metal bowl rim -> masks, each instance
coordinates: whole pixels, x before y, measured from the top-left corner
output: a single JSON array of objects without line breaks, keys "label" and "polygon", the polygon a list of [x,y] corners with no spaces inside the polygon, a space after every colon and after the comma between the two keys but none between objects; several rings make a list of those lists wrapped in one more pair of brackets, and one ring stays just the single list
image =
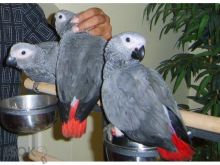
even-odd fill
[{"label": "metal bowl rim", "polygon": [[[56,107],[58,102],[58,98],[55,96],[43,94],[39,95],[20,95],[13,97],[8,98],[1,100],[0,101],[0,113],[9,114],[24,115],[25,112],[25,115],[44,114],[41,112],[47,113],[52,111],[56,111],[51,107]],[[24,97],[27,96],[45,96],[54,97],[55,101],[49,105],[41,107],[34,108],[28,109],[29,110],[23,108],[21,109],[17,109],[9,108],[1,106],[1,102],[17,97]]]},{"label": "metal bowl rim", "polygon": [[[133,146],[133,148],[126,146],[118,145],[110,142],[109,140],[105,139],[104,138],[105,143],[106,143],[115,147],[124,149],[134,151],[134,150],[137,151],[138,150],[140,152],[153,151],[157,148],[155,147],[148,147],[142,144],[143,146],[143,148],[137,148],[139,147],[135,148]],[[136,143],[139,144],[141,143]]]},{"label": "metal bowl rim", "polygon": [[0,113],[4,114],[19,115],[23,116],[26,115],[33,115],[44,114],[52,112],[57,110],[59,108],[55,105],[49,105],[51,106],[47,106],[43,108],[35,109],[26,110],[24,109],[18,110],[10,109],[4,108],[6,109],[0,109]]}]

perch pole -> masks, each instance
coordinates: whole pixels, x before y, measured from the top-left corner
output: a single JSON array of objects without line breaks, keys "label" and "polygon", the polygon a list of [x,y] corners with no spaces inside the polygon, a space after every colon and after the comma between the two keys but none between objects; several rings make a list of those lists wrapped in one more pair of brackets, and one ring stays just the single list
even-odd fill
[{"label": "perch pole", "polygon": [[[184,121],[185,125],[190,127],[203,130],[220,134],[220,118],[207,115],[205,115],[189,111],[183,110],[180,111],[180,112]],[[37,90],[40,92],[49,94],[54,95],[56,95],[56,89],[55,85],[41,82],[43,83],[39,83]],[[24,81],[24,84],[25,88],[33,90],[33,86],[34,82],[28,78]],[[99,100],[98,105],[100,105],[100,101]]]}]

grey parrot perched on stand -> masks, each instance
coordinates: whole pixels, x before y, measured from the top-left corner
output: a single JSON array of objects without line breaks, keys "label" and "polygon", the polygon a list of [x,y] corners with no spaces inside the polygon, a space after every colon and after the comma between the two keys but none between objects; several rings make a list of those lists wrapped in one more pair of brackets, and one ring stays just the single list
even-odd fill
[{"label": "grey parrot perched on stand", "polygon": [[55,23],[57,32],[61,35],[59,54],[56,71],[56,77],[57,91],[60,102],[61,107],[60,114],[62,122],[62,132],[65,137],[81,137],[85,133],[86,129],[86,119],[95,105],[100,98],[102,79],[102,71],[104,64],[104,48],[106,41],[100,37],[91,35],[85,32],[74,33],[71,29],[73,25],[71,21],[74,15],[74,13],[65,10],[61,10],[55,14]]},{"label": "grey parrot perched on stand", "polygon": [[156,147],[161,157],[167,160],[191,160],[194,152],[190,145],[190,140],[187,134],[186,129],[183,123],[175,101],[168,87],[158,72],[143,65],[139,62],[144,58],[144,52],[145,38],[140,35],[140,34],[132,32],[126,32],[115,36],[109,41],[105,49],[105,58],[106,62],[104,68],[103,74],[102,99],[103,107],[107,118],[114,126],[111,131],[113,136],[125,136],[134,141],[149,146]]},{"label": "grey parrot perched on stand", "polygon": [[58,42],[54,41],[50,41],[52,42],[45,42],[37,44],[21,43],[23,42],[19,43],[13,45],[10,50],[9,55],[6,60],[6,64],[10,66],[12,66],[22,70],[26,75],[34,81],[37,82],[44,82],[48,83],[55,84],[55,73],[56,65],[58,54]]}]

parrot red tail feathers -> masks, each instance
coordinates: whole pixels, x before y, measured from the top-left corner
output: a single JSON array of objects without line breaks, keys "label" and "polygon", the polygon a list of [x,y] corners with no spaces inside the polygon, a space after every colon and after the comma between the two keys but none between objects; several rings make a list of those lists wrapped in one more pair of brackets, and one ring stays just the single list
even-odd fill
[{"label": "parrot red tail feathers", "polygon": [[192,159],[193,154],[194,156],[194,152],[190,145],[185,142],[179,138],[176,134],[173,134],[172,139],[173,144],[174,144],[177,149],[175,152],[169,151],[159,147],[157,149],[161,157],[166,160],[181,161],[193,160]]},{"label": "parrot red tail feathers", "polygon": [[71,102],[70,114],[69,112],[69,117],[68,121],[63,123],[62,128],[62,132],[63,136],[67,137],[68,138],[80,138],[86,131],[87,121],[86,119],[82,121],[82,122],[76,119],[75,116],[76,111],[79,104],[79,100],[74,100],[73,105]]}]

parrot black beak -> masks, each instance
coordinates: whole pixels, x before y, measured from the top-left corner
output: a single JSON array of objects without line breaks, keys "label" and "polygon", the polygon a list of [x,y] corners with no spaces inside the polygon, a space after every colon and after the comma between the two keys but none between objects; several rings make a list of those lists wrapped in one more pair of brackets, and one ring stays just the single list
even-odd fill
[{"label": "parrot black beak", "polygon": [[131,57],[134,59],[141,61],[143,60],[145,53],[145,48],[143,45],[141,48],[137,49],[137,48],[132,52]]},{"label": "parrot black beak", "polygon": [[6,61],[6,63],[8,66],[12,66],[16,67],[17,65],[16,58],[14,57],[9,56]]}]

